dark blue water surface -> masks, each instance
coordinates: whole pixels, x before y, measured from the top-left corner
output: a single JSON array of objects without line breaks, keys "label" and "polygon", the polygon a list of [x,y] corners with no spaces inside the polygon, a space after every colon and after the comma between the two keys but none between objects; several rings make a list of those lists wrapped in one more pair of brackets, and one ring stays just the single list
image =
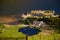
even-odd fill
[{"label": "dark blue water surface", "polygon": [[37,34],[42,31],[39,30],[34,28],[24,27],[25,28],[21,28],[17,31],[20,32],[22,32],[24,34],[28,34],[29,36]]}]

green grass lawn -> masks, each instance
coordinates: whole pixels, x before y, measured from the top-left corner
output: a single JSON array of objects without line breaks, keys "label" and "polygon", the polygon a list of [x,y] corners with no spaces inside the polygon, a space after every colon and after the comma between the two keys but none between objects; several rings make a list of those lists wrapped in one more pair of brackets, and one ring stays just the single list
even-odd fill
[{"label": "green grass lawn", "polygon": [[[25,26],[8,26],[10,27],[6,27],[4,28],[2,33],[0,33],[0,40],[25,40],[26,39],[26,35],[20,32],[18,32],[18,29],[23,27]],[[42,32],[36,35],[33,35],[28,37],[28,40],[60,40],[60,34],[56,33],[50,34],[45,34]]]}]

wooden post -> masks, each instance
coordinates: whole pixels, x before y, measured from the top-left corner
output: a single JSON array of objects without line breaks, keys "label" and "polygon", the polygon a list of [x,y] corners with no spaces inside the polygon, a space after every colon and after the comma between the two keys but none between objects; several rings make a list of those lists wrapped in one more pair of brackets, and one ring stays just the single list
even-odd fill
[{"label": "wooden post", "polygon": [[26,40],[28,40],[28,34],[26,34]]}]

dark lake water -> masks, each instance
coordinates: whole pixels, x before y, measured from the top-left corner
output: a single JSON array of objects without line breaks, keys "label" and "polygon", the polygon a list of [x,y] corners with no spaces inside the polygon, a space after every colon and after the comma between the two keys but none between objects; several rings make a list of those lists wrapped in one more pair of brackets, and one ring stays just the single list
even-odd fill
[{"label": "dark lake water", "polygon": [[24,27],[25,28],[21,28],[17,31],[20,32],[22,32],[24,34],[28,34],[29,36],[37,34],[42,31],[34,28]]}]

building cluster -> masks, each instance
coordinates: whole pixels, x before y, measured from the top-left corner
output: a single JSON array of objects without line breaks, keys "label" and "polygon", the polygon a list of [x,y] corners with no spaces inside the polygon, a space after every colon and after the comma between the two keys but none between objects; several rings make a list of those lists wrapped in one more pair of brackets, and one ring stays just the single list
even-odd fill
[{"label": "building cluster", "polygon": [[55,15],[55,11],[53,10],[33,10],[31,11],[25,15],[26,14],[22,14],[22,17],[27,18],[28,17],[32,17],[41,18],[45,17],[46,18],[54,17],[58,17],[60,15]]},{"label": "building cluster", "polygon": [[[9,24],[17,24],[21,23],[21,19],[27,19],[25,18],[30,17],[41,18],[45,18],[43,17],[48,18],[55,17],[59,17],[59,15],[55,15],[55,11],[53,10],[32,10],[28,13],[23,13],[20,15],[14,15],[1,17],[0,15],[0,20],[2,23]],[[36,23],[39,24],[39,23],[40,22]],[[36,22],[36,21],[35,20],[35,22]]]}]

